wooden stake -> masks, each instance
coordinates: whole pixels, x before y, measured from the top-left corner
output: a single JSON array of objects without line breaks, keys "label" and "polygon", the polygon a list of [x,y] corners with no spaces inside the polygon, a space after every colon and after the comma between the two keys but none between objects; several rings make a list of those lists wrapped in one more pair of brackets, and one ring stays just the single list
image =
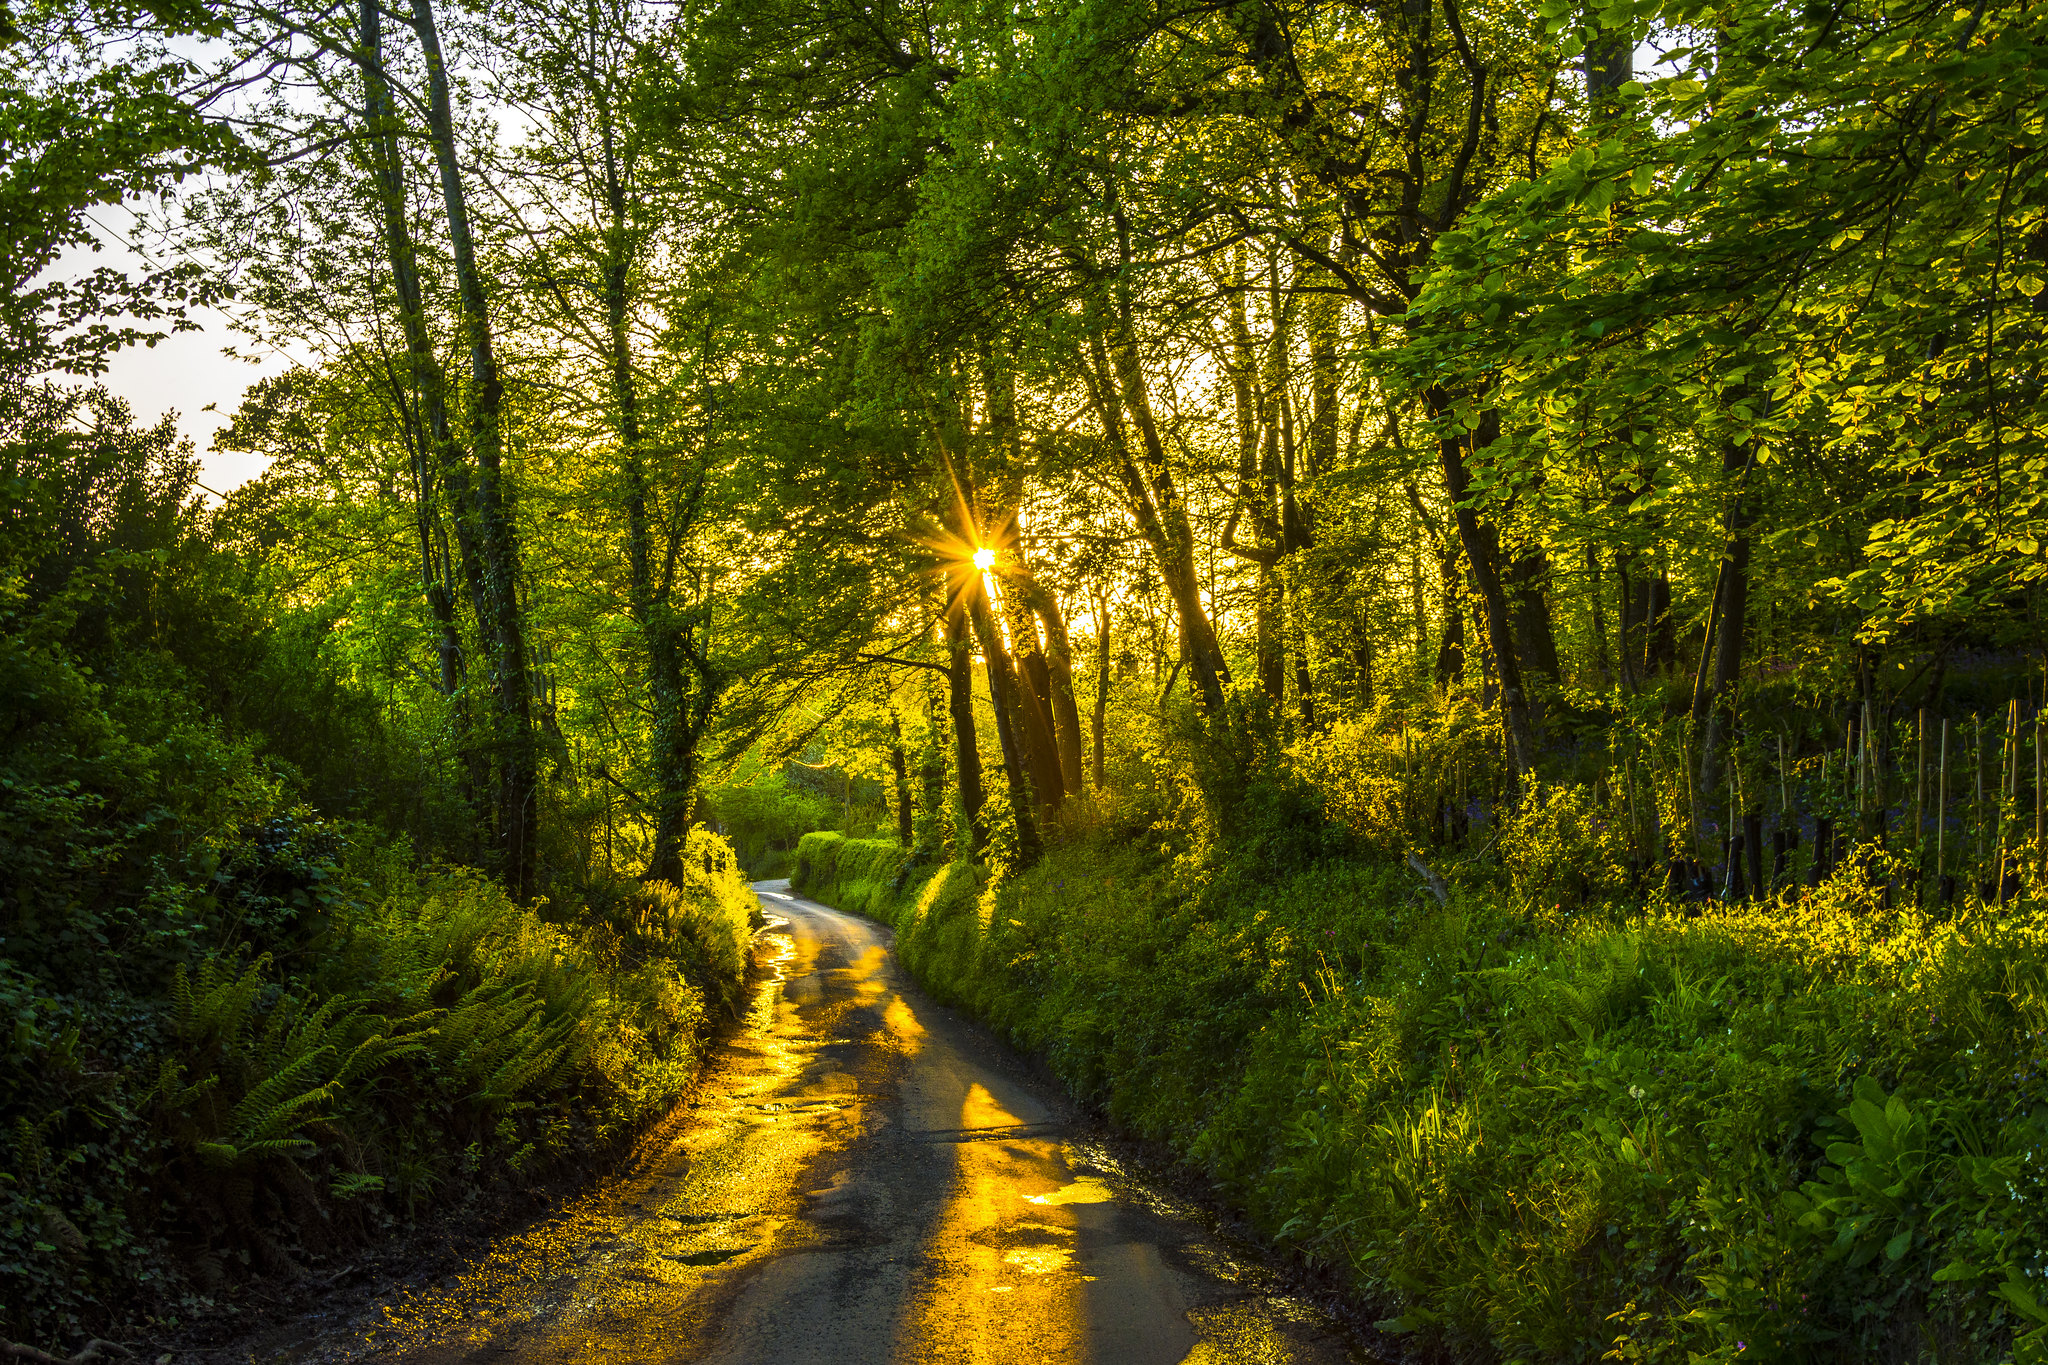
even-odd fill
[{"label": "wooden stake", "polygon": [[2019,703],[2016,698],[2009,701],[2004,750],[2001,756],[2000,789],[1995,817],[1997,826],[1997,854],[1994,864],[1993,905],[2002,905],[2004,897],[2008,829],[2005,822],[2006,806],[2016,798]]},{"label": "wooden stake", "polygon": [[1937,854],[1936,875],[1938,880],[1943,874],[1945,869],[1945,848],[1946,810],[1949,770],[1948,760],[1950,723],[1945,716],[1941,722],[1937,813]]},{"label": "wooden stake", "polygon": [[1863,725],[1862,729],[1860,809],[1866,813],[1876,804],[1877,784],[1874,766],[1877,756],[1873,733],[1873,721],[1870,703],[1866,697],[1863,706]]},{"label": "wooden stake", "polygon": [[1976,723],[1976,801],[1972,806],[1976,823],[1976,837],[1970,840],[1978,869],[1985,865],[1985,853],[1991,849],[1991,841],[1985,838],[1985,719],[1980,716],[1970,716]]},{"label": "wooden stake", "polygon": [[1924,835],[1924,807],[1927,749],[1927,714],[1924,707],[1917,712],[1916,723],[1917,738],[1916,759],[1914,845],[1916,865],[1920,860],[1919,853]]}]

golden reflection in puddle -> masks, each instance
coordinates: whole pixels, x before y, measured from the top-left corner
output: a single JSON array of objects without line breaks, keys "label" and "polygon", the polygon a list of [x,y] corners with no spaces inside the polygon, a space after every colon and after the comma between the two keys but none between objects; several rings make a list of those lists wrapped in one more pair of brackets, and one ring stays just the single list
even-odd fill
[{"label": "golden reflection in puddle", "polygon": [[1083,1175],[1069,1184],[1047,1194],[1025,1196],[1027,1202],[1037,1205],[1050,1206],[1105,1203],[1115,1198],[1105,1183],[1097,1177]]},{"label": "golden reflection in puddle", "polygon": [[798,954],[797,946],[786,919],[770,915],[763,942],[774,945],[762,963],[768,970],[771,979],[767,988],[757,993],[747,1016],[747,1029],[756,1035],[766,1033],[776,1021],[786,985],[794,974],[790,969]]},{"label": "golden reflection in puddle", "polygon": [[963,1102],[959,1127],[964,1130],[1018,1126],[1022,1121],[1002,1106],[981,1083],[971,1083]]},{"label": "golden reflection in puddle", "polygon": [[[897,1359],[953,1361],[963,1365],[1038,1365],[1042,1362],[1090,1359],[1087,1289],[1076,1271],[1082,1268],[1073,1217],[1067,1210],[1038,1212],[1020,1202],[1020,1189],[1053,1187],[1069,1173],[1048,1141],[966,1141],[950,1144],[957,1160],[952,1196],[928,1239],[927,1250],[941,1270],[935,1283],[919,1296],[921,1312]],[[969,1084],[960,1120],[963,1127],[1015,1125],[1016,1120],[984,1086]]]},{"label": "golden reflection in puddle", "polygon": [[1067,1247],[1030,1247],[1011,1249],[1002,1258],[1002,1262],[1029,1274],[1048,1274],[1065,1268],[1072,1263],[1072,1252]]},{"label": "golden reflection in puddle", "polygon": [[920,1049],[926,1031],[918,1021],[914,1012],[900,995],[892,999],[884,1013],[885,1025],[890,1033],[907,1044],[906,1051],[913,1054]]}]

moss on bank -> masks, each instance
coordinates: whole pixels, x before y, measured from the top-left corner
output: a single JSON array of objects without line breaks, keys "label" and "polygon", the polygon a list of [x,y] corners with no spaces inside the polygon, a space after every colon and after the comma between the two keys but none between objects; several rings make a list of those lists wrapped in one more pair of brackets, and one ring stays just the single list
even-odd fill
[{"label": "moss on bank", "polygon": [[1222,872],[1191,892],[1159,857],[1126,840],[1088,839],[1054,850],[1027,874],[995,885],[967,866],[913,867],[894,845],[812,834],[800,845],[796,884],[806,894],[892,923],[903,960],[933,995],[964,1006],[1049,1063],[1075,1094],[1196,1163],[1282,1246],[1340,1269],[1359,1297],[1428,1357],[1548,1360],[2023,1360],[2040,1358],[2048,1123],[2041,1066],[2048,1033],[2048,918],[2033,908],[1939,920],[1894,906],[1847,873],[1798,904],[1570,915],[1499,891],[1454,891],[1442,907],[1389,864],[1339,861],[1256,885]]}]

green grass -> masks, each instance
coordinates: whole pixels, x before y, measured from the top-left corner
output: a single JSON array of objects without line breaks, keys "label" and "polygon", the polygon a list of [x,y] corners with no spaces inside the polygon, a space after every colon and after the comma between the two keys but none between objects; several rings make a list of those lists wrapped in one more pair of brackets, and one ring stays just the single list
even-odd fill
[{"label": "green grass", "polygon": [[1459,891],[1441,908],[1390,863],[1340,860],[1260,881],[1228,861],[1195,878],[1129,836],[1078,839],[1000,885],[963,866],[910,869],[896,846],[814,834],[802,842],[798,887],[896,926],[902,959],[935,996],[963,1005],[1048,1062],[1075,1093],[1204,1169],[1278,1244],[1332,1268],[1424,1358],[1544,1360],[1993,1360],[2041,1358],[2048,1116],[2041,1066],[2048,1025],[2048,918],[2034,907],[1934,921],[1843,877],[1802,902],[1684,914],[1669,906],[1569,915],[1500,886]]}]

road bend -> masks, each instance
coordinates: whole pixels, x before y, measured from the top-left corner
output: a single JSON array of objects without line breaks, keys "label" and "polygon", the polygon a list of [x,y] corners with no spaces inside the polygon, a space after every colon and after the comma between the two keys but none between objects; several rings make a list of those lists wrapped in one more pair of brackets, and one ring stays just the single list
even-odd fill
[{"label": "road bend", "polygon": [[1121,1168],[1055,1086],[1032,1075],[982,1028],[923,997],[897,963],[887,928],[793,896],[784,881],[756,884],[770,922],[760,944],[771,965],[744,1024],[714,1053],[695,1101],[635,1168],[424,1285],[393,1286],[365,1309],[308,1318],[246,1359],[442,1362],[704,1362],[708,1365],[1240,1365],[1313,1365],[1366,1359],[1337,1327],[1279,1289],[1268,1272],[1210,1235],[1193,1212]]}]

